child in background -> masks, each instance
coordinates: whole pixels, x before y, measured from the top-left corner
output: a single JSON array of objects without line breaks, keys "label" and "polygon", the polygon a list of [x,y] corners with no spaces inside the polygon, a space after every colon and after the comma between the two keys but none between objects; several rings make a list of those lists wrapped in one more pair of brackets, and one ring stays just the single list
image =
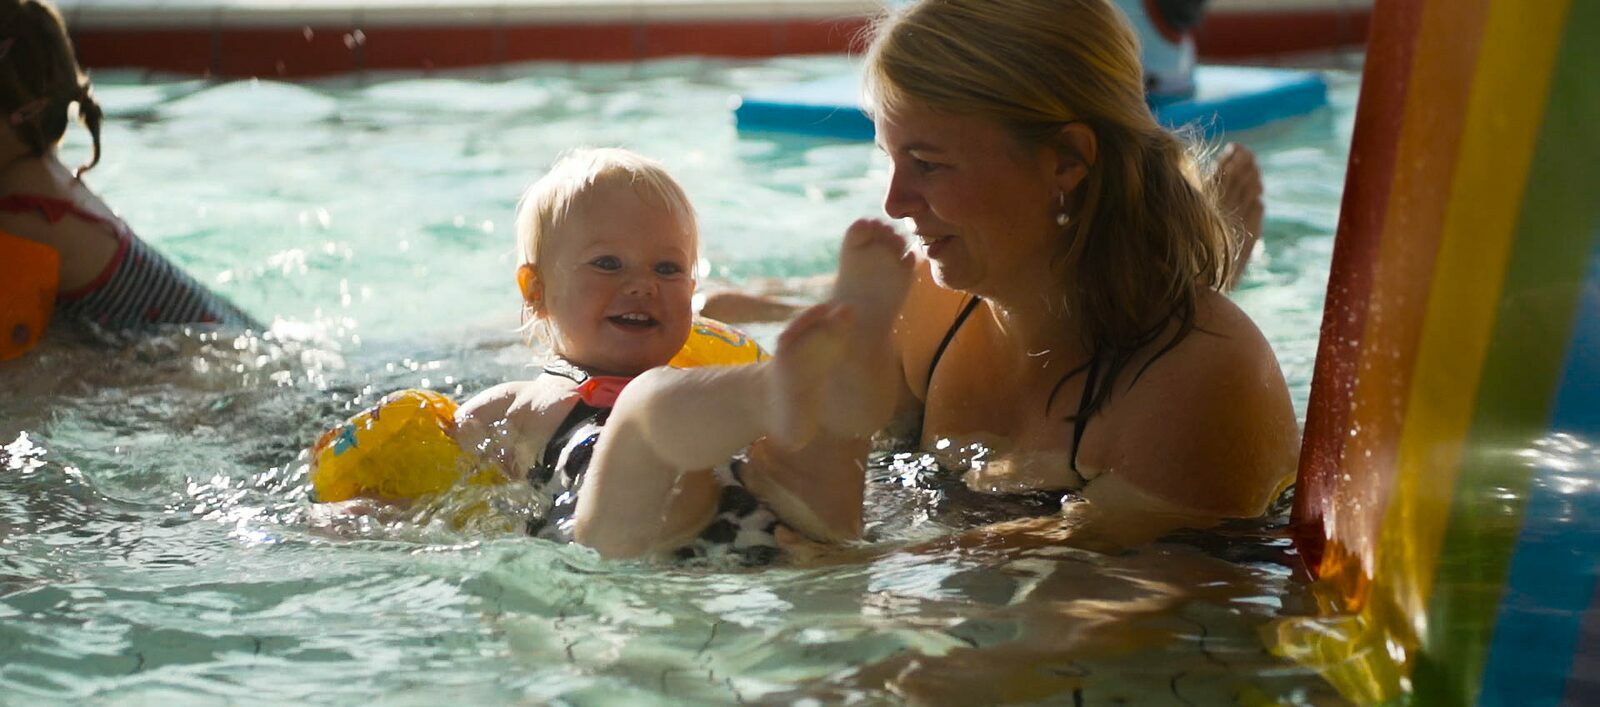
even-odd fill
[{"label": "child in background", "polygon": [[[75,320],[115,329],[163,324],[214,323],[242,328],[259,326],[250,317],[205,288],[140,240],[79,177],[99,162],[101,111],[91,94],[89,81],[78,64],[61,15],[51,6],[38,0],[0,0],[0,254],[54,252],[57,272],[40,272],[41,266],[7,276],[56,283],[53,321]],[[69,109],[74,103],[93,140],[91,161],[75,170],[68,170],[56,152],[69,122]],[[0,347],[18,354],[43,332],[30,331],[22,342],[9,321]]]},{"label": "child in background", "polygon": [[698,238],[693,212],[681,188],[658,163],[620,149],[576,151],[560,160],[521,200],[516,224],[520,261],[517,278],[528,326],[552,351],[552,361],[532,380],[501,384],[469,400],[458,413],[459,441],[548,492],[554,503],[535,534],[590,545],[608,557],[630,557],[672,551],[692,555],[731,551],[747,561],[762,561],[777,553],[781,526],[820,542],[859,537],[867,439],[889,418],[896,397],[888,329],[909,285],[911,262],[903,239],[881,222],[857,221],[845,236],[833,298],[802,313],[781,335],[773,359],[745,366],[681,370],[665,367],[690,334]]}]

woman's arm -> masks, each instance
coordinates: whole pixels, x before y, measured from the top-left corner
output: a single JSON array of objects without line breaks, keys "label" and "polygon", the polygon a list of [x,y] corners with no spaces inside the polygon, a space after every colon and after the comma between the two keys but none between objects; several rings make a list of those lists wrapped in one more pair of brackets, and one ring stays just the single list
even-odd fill
[{"label": "woman's arm", "polygon": [[722,290],[706,294],[697,312],[702,316],[731,324],[778,322],[791,319],[804,309],[806,305],[785,297],[732,290]]}]

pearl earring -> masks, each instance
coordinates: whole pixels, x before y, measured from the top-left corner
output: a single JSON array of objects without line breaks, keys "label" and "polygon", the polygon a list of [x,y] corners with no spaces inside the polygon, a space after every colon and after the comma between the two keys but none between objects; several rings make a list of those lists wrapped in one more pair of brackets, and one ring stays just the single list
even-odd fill
[{"label": "pearl earring", "polygon": [[1064,227],[1069,223],[1070,218],[1066,210],[1065,197],[1064,191],[1058,194],[1058,206],[1060,210],[1055,217],[1055,222],[1058,227]]}]

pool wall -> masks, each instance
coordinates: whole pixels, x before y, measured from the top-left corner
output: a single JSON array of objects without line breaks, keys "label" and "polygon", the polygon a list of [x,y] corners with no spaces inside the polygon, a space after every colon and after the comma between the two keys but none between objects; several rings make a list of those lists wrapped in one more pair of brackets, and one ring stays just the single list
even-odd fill
[{"label": "pool wall", "polygon": [[[310,77],[368,70],[430,70],[530,61],[634,61],[671,56],[763,57],[790,54],[845,53],[859,48],[863,30],[883,6],[882,0],[526,0],[440,2],[425,0],[307,0],[299,3],[258,0],[59,0],[85,65],[94,68],[137,68],[218,76]],[[1370,0],[1218,0],[1196,36],[1202,58],[1235,59],[1360,46],[1370,21]]]}]

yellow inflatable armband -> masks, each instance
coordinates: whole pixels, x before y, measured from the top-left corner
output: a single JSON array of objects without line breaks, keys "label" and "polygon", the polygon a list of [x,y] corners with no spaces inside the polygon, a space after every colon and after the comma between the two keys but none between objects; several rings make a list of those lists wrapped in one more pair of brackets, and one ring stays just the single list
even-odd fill
[{"label": "yellow inflatable armband", "polygon": [[[479,463],[454,441],[456,405],[448,397],[433,391],[409,389],[392,393],[374,406],[323,434],[312,449],[310,479],[318,502],[337,502],[359,497],[393,501],[409,500],[450,490],[465,476],[472,485],[491,485],[508,480],[492,463]],[[708,319],[696,319],[686,344],[669,364],[680,368],[754,363],[769,357],[754,340],[727,325]]]},{"label": "yellow inflatable armband", "polygon": [[457,406],[447,396],[431,391],[410,389],[391,393],[376,405],[323,434],[312,450],[310,478],[318,501],[335,502],[361,497],[389,500],[408,500],[449,490],[466,474],[471,484],[486,485],[502,482],[504,476],[488,464],[478,469],[474,459],[459,447],[453,436],[455,429],[454,415]]},{"label": "yellow inflatable armband", "polygon": [[55,248],[0,232],[0,361],[17,358],[35,346],[42,337],[52,313],[59,282],[60,256]]},{"label": "yellow inflatable armband", "polygon": [[667,365],[678,368],[742,365],[761,361],[770,357],[752,338],[732,327],[712,319],[697,317],[693,323],[689,337],[683,347]]}]

